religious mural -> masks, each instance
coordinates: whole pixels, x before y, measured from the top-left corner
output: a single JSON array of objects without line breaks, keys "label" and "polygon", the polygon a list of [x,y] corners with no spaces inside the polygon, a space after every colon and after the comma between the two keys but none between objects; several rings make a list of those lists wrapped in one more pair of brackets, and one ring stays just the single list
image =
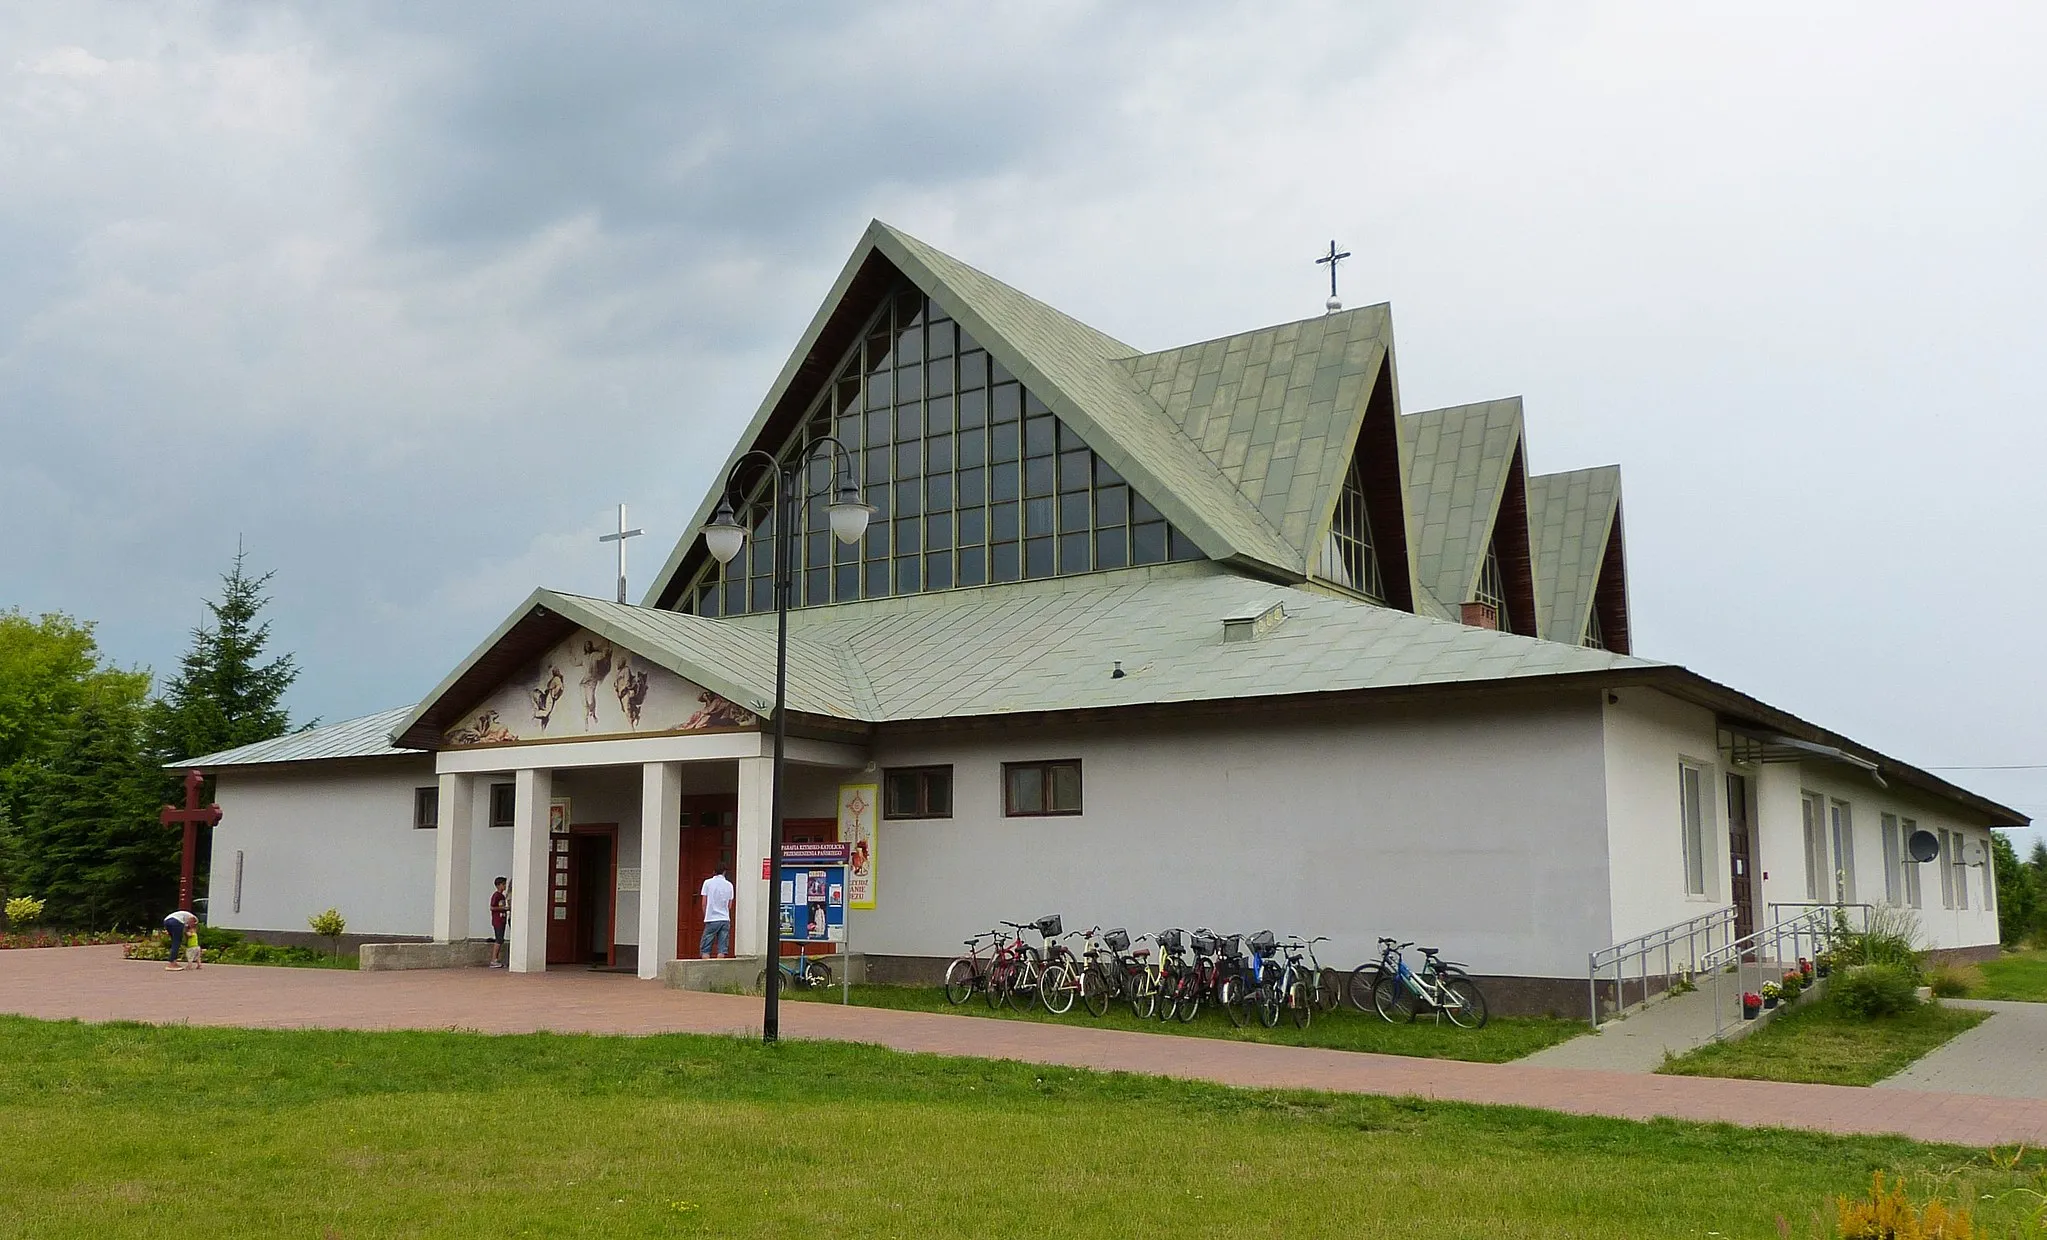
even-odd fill
[{"label": "religious mural", "polygon": [[655,734],[756,726],[756,715],[592,632],[580,629],[477,706],[443,737],[451,748],[561,738],[574,739]]}]

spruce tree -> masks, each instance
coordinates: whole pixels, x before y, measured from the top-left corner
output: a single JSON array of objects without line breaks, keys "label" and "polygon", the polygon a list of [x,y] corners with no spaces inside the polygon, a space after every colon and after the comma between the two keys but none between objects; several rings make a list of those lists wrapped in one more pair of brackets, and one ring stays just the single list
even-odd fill
[{"label": "spruce tree", "polygon": [[299,674],[292,655],[287,653],[263,662],[270,638],[270,622],[257,619],[270,600],[263,592],[274,573],[252,578],[246,571],[245,554],[239,547],[230,572],[223,576],[221,598],[206,603],[213,622],[193,629],[191,646],[150,714],[153,748],[166,764],[280,736],[291,729],[281,697]]},{"label": "spruce tree", "polygon": [[107,672],[94,677],[80,705],[57,728],[45,759],[23,779],[25,811],[15,833],[17,887],[47,900],[45,919],[61,926],[130,928],[150,924],[172,906],[176,897],[180,836],[158,822],[164,775],[146,749],[145,701],[149,680],[146,673]]}]

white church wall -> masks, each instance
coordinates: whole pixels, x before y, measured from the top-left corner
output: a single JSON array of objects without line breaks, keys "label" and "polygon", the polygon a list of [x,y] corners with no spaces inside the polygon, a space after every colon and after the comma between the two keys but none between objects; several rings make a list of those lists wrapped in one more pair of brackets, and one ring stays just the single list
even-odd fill
[{"label": "white church wall", "polygon": [[[1556,977],[1582,975],[1585,952],[1608,941],[1602,731],[1595,697],[1586,695],[1379,709],[1336,719],[990,730],[883,741],[875,751],[879,766],[952,765],[954,817],[946,820],[882,821],[878,832],[877,909],[853,915],[857,950],[942,957],[959,951],[960,939],[993,923],[1060,912],[1069,928],[1121,924],[1135,933],[1169,926],[1327,934],[1322,960],[1345,968],[1377,955],[1374,938],[1382,933],[1433,945],[1480,973]],[[1005,818],[1001,786],[1003,762],[1076,758],[1083,760],[1083,815]]]},{"label": "white church wall", "polygon": [[[1728,903],[1730,882],[1727,852],[1724,766],[1718,755],[1716,722],[1712,712],[1646,689],[1622,689],[1609,694],[1604,710],[1605,781],[1607,805],[1607,837],[1603,844],[1612,857],[1612,925],[1608,942],[1618,942],[1710,912]],[[1685,762],[1701,767],[1703,893],[1688,892],[1680,769]]]},{"label": "white church wall", "polygon": [[[435,785],[432,759],[425,755],[350,766],[311,766],[284,772],[219,771],[214,795],[223,815],[213,834],[208,911],[209,924],[232,929],[307,932],[307,918],[332,906],[344,914],[351,934],[426,936],[432,932],[435,831],[414,828],[415,789]],[[240,854],[239,908],[235,871]]]}]

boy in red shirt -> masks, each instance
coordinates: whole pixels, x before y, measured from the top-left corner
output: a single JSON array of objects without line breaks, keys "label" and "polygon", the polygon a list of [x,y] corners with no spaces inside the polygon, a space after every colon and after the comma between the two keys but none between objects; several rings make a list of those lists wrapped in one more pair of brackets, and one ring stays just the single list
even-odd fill
[{"label": "boy in red shirt", "polygon": [[506,967],[500,957],[505,945],[510,910],[507,878],[501,876],[494,879],[494,889],[490,897],[490,913],[492,933],[492,948],[489,967],[494,968]]}]

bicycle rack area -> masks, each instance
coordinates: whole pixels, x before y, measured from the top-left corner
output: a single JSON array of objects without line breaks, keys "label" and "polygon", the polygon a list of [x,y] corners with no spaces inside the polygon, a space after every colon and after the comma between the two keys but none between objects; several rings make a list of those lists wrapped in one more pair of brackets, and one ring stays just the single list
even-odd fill
[{"label": "bicycle rack area", "polygon": [[[1696,972],[1704,955],[1724,948],[1734,939],[1735,909],[1730,905],[1588,953],[1588,983],[1591,1023],[1595,1032],[1602,1023],[1600,988],[1603,982],[1612,985],[1613,1009],[1610,1018],[1618,1018],[1652,998],[1651,978],[1661,979],[1658,992],[1666,991],[1680,973]],[[1630,979],[1638,985],[1641,997],[1631,1004],[1627,998]],[[1660,969],[1652,972],[1652,964],[1660,964]]]}]

